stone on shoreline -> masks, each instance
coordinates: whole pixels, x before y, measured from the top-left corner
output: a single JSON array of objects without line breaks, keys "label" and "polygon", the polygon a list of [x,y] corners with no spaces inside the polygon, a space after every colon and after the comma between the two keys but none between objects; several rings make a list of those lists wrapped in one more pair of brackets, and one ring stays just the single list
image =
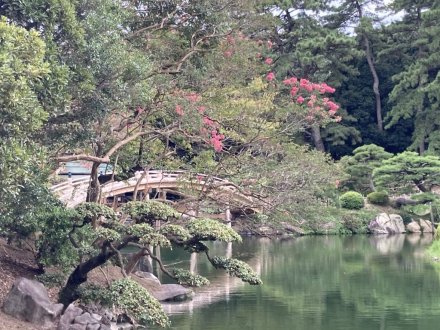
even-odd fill
[{"label": "stone on shoreline", "polygon": [[20,276],[14,283],[4,302],[3,309],[4,312],[16,318],[46,327],[50,326],[61,313],[63,309],[63,304],[54,304],[50,302],[47,291],[43,284],[37,281],[28,279]]}]

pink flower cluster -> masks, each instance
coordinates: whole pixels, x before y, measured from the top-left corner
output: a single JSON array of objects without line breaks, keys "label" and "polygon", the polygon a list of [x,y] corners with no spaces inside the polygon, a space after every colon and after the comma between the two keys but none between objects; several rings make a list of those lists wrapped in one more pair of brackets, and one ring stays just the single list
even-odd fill
[{"label": "pink flower cluster", "polygon": [[[200,130],[200,132],[206,139],[209,144],[212,145],[215,151],[219,152],[223,150],[223,140],[226,139],[224,135],[219,133],[219,124],[207,115],[205,113],[207,109],[205,105],[199,105],[201,100],[201,95],[194,92],[186,93],[182,93],[181,91],[175,92],[175,96],[180,97],[184,99],[189,102],[189,109],[192,108],[191,104],[194,104],[197,113],[201,118],[203,126]],[[185,113],[182,105],[178,104],[175,107],[175,111],[177,115],[183,117]]]},{"label": "pink flower cluster", "polygon": [[223,150],[223,142],[222,142],[225,138],[226,137],[222,134],[219,134],[217,130],[213,130],[211,131],[211,135],[210,142],[212,146],[213,146],[215,151],[219,152]]}]

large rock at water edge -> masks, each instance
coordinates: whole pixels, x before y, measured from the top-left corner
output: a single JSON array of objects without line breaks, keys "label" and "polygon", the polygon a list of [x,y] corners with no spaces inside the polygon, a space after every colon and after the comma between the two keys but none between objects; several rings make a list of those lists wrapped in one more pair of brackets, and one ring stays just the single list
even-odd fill
[{"label": "large rock at water edge", "polygon": [[415,221],[411,221],[410,223],[406,225],[406,228],[409,233],[421,233],[421,228],[419,224]]},{"label": "large rock at water edge", "polygon": [[162,284],[158,290],[153,290],[152,294],[157,300],[162,301],[183,301],[192,298],[194,294],[193,290],[186,288],[181,285],[177,284]]},{"label": "large rock at water edge", "polygon": [[435,231],[435,229],[432,223],[432,222],[422,219],[419,220],[420,226],[421,228],[423,233],[434,233]]},{"label": "large rock at water edge", "polygon": [[376,219],[371,221],[368,227],[370,231],[374,234],[397,234],[406,232],[402,217],[396,214],[392,214],[380,213],[376,218]]},{"label": "large rock at water edge", "polygon": [[21,277],[16,280],[5,301],[3,307],[4,312],[16,318],[40,325],[46,326],[50,326],[55,319],[61,314],[63,308],[63,304],[52,304],[49,299],[47,291],[43,284],[37,281],[28,279]]}]

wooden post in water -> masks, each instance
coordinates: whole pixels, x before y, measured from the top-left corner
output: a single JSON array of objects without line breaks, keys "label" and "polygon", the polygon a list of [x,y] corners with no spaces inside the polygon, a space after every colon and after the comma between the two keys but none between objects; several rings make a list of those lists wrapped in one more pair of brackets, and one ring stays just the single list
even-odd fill
[{"label": "wooden post in water", "polygon": [[229,204],[227,204],[225,212],[225,219],[224,219],[227,226],[230,228],[232,227],[231,220],[232,217],[231,216],[230,208]]}]

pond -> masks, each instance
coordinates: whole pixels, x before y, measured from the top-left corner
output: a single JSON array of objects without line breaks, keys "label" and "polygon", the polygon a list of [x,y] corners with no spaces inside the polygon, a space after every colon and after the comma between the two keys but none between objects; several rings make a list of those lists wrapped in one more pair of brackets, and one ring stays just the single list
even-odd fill
[{"label": "pond", "polygon": [[190,269],[209,278],[212,285],[196,290],[196,295],[192,301],[165,305],[165,310],[169,313],[173,329],[210,330],[228,329],[233,330],[302,329],[313,330],[370,329],[427,330],[440,328],[440,270],[424,255],[424,251],[432,240],[431,236],[358,236],[349,237],[327,236],[304,237],[281,240],[258,239],[254,238],[246,239],[240,244],[211,244],[213,255],[229,255],[247,261],[260,275],[264,282],[263,286],[251,286],[213,269],[201,255],[185,256],[184,252],[175,250],[171,253],[162,249],[161,254],[166,264],[172,264],[185,259],[174,266]]}]

